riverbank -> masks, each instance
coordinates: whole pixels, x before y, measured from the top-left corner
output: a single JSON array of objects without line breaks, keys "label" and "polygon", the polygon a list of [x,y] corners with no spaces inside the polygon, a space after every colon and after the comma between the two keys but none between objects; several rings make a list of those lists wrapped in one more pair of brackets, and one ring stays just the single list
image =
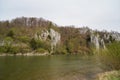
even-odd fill
[{"label": "riverbank", "polygon": [[0,56],[43,56],[50,55],[50,54],[46,52],[44,53],[36,53],[33,52],[29,53],[23,53],[25,54],[21,53],[14,54],[6,53],[0,53]]},{"label": "riverbank", "polygon": [[118,71],[110,71],[98,74],[97,77],[97,79],[95,80],[120,80],[120,70]]}]

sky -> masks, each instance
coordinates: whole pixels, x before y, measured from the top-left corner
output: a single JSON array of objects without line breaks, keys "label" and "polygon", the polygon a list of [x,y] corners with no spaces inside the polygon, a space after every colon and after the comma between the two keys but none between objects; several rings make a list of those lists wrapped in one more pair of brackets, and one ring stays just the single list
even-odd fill
[{"label": "sky", "polygon": [[92,29],[105,30],[103,29],[110,31],[116,31],[120,32],[120,0],[0,0],[0,20],[10,20],[17,17],[23,17],[21,16],[28,17],[35,17],[39,18],[41,17],[45,19],[49,20],[55,23],[60,26],[64,26],[73,25],[77,27],[87,26],[91,28]]}]

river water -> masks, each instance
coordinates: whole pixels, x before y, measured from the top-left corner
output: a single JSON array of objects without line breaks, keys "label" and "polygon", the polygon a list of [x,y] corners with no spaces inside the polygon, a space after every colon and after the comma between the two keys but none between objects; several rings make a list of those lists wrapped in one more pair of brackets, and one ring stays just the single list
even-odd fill
[{"label": "river water", "polygon": [[101,66],[98,60],[93,56],[89,56],[71,55],[58,55],[56,56],[1,56],[0,59],[0,80],[94,80],[97,74],[103,71],[100,67]]}]

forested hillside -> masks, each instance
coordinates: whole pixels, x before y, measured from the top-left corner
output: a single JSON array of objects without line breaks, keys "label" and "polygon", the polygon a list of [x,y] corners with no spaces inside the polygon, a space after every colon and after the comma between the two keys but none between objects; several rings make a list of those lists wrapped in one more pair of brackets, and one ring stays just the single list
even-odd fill
[{"label": "forested hillside", "polygon": [[44,19],[43,18],[39,18],[29,17],[30,18],[24,17],[18,17],[20,18],[16,18],[9,21],[0,21],[0,53],[8,53],[13,54],[22,53],[22,54],[26,53],[30,53],[32,52],[33,54],[38,53],[43,54],[41,53],[56,54],[89,54],[93,53],[93,50],[100,49],[100,48],[104,49],[107,47],[104,45],[111,43],[115,41],[120,41],[120,34],[116,32],[109,32],[105,31],[99,32],[101,31],[95,31],[90,29],[86,27],[78,28],[73,27],[75,26],[59,26],[52,22]]}]

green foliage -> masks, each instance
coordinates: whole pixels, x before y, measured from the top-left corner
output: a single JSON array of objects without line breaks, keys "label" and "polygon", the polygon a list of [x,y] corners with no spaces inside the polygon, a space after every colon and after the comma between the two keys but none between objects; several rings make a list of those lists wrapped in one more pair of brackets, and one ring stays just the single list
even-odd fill
[{"label": "green foliage", "polygon": [[43,53],[48,52],[46,50],[42,48],[39,48],[35,51],[38,53]]},{"label": "green foliage", "polygon": [[5,53],[7,50],[4,46],[0,46],[0,53]]},{"label": "green foliage", "polygon": [[0,46],[0,52],[3,53],[8,53],[10,50],[12,45],[13,39],[10,37],[6,37],[4,40],[4,45],[2,46]]},{"label": "green foliage", "polygon": [[57,46],[57,47],[55,51],[55,54],[68,54],[68,53],[65,46],[64,45],[61,45]]},{"label": "green foliage", "polygon": [[19,52],[20,52],[19,49],[19,47],[15,47],[11,46],[7,47],[9,46],[1,46],[0,49],[0,53],[8,53],[15,54]]},{"label": "green foliage", "polygon": [[4,41],[5,39],[5,43],[9,42],[13,42],[13,39],[10,37],[5,37]]},{"label": "green foliage", "polygon": [[7,50],[8,53],[15,54],[19,53],[20,51],[19,47],[15,47],[11,46],[9,50],[8,52]]},{"label": "green foliage", "polygon": [[8,47],[4,46],[0,46],[0,53],[8,53],[13,54],[22,53],[23,54],[31,51],[30,48],[26,47],[18,46],[8,46],[10,47],[6,46]]},{"label": "green foliage", "polygon": [[73,43],[69,41],[67,44],[67,50],[69,53],[73,53],[74,49],[74,44]]},{"label": "green foliage", "polygon": [[28,43],[30,40],[31,39],[27,36],[21,36],[19,37],[19,41],[20,41],[24,43]]},{"label": "green foliage", "polygon": [[116,42],[112,43],[108,45],[107,46],[107,50],[101,50],[101,53],[99,55],[100,59],[103,64],[105,64],[106,68],[110,70],[119,70],[120,68],[120,42]]},{"label": "green foliage", "polygon": [[11,30],[7,33],[7,36],[13,38],[15,33],[13,32],[15,31]]},{"label": "green foliage", "polygon": [[33,50],[37,49],[37,43],[35,39],[33,37],[30,42],[30,45]]},{"label": "green foliage", "polygon": [[5,42],[4,47],[6,52],[10,52],[9,51],[12,45],[13,41],[14,40],[10,37],[6,37],[4,40]]},{"label": "green foliage", "polygon": [[[23,17],[19,17],[10,21],[0,21],[0,39],[3,40],[4,38],[5,42],[5,46],[4,44],[5,49],[3,48],[1,48],[1,51],[6,51],[6,52],[10,51],[9,49],[14,45],[16,45],[16,43],[20,44],[22,43],[28,45],[29,45],[30,49],[28,48],[22,48],[23,46],[22,44],[20,49],[19,47],[19,52],[23,52],[22,53],[29,51],[36,50],[40,48],[44,49],[49,52],[51,51],[51,46],[50,42],[51,38],[49,35],[47,41],[35,40],[33,37],[36,33],[40,35],[41,33],[41,31],[46,30],[50,31],[51,28],[60,33],[61,35],[61,42],[62,46],[57,47],[55,53],[56,51],[56,54],[60,53],[62,54],[66,54],[81,53],[81,54],[85,52],[90,52],[90,48],[86,45],[88,45],[86,40],[87,38],[86,34],[80,34],[80,28],[75,28],[74,26],[60,27],[59,27],[55,24],[50,21],[46,20],[42,18],[38,18],[30,17],[31,18]],[[18,49],[15,48],[16,51],[11,50],[11,52],[16,53]],[[6,39],[7,38],[9,39]],[[31,39],[32,38],[34,39]]]},{"label": "green foliage", "polygon": [[30,45],[33,50],[39,49],[37,48],[42,48],[48,51],[49,53],[50,51],[50,47],[51,49],[50,43],[46,41],[36,40],[33,38],[32,40],[31,38]]},{"label": "green foliage", "polygon": [[20,53],[25,54],[23,53],[27,53],[33,51],[29,48],[20,48]]},{"label": "green foliage", "polygon": [[66,46],[67,53],[72,54],[79,54],[90,53],[91,51],[91,50],[89,47],[88,45],[87,47],[88,43],[86,39],[87,39],[87,34],[80,34],[80,30],[79,32],[80,29],[72,27],[60,27],[61,39],[62,42],[64,46]]},{"label": "green foliage", "polygon": [[116,71],[112,70],[114,71],[110,71],[99,74],[98,78],[95,80],[120,80],[120,70]]}]

